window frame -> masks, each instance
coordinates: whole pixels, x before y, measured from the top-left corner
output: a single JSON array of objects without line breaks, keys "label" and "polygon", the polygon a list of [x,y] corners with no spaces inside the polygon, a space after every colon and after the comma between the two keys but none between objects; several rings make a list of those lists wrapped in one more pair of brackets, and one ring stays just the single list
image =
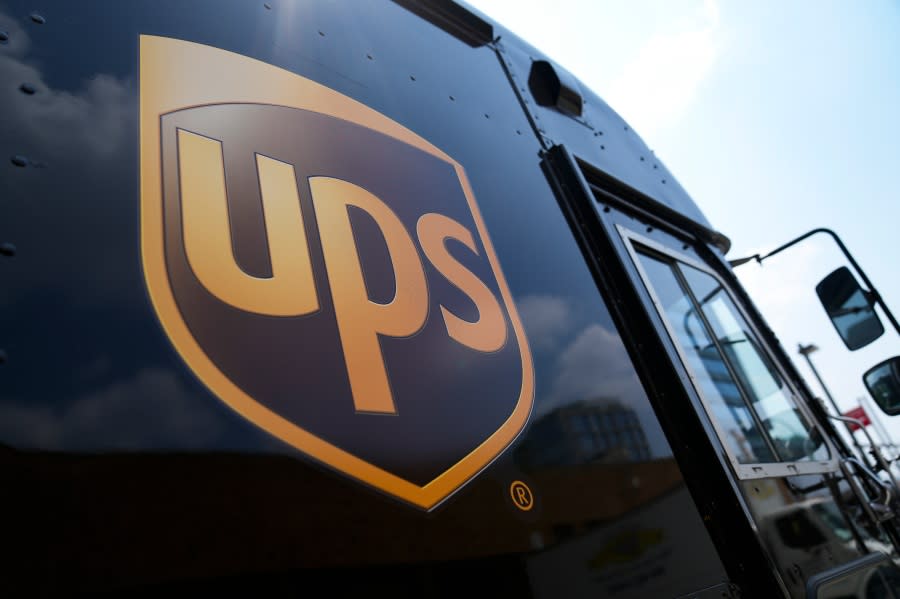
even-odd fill
[{"label": "window frame", "polygon": [[[707,418],[712,426],[737,477],[741,480],[835,472],[839,469],[839,462],[835,448],[805,404],[799,400],[801,396],[782,366],[765,344],[755,324],[724,280],[708,265],[671,247],[617,224],[616,227],[631,260],[676,353]],[[683,347],[665,312],[654,287],[638,256],[639,245],[674,261],[694,268],[714,278],[719,284],[749,328],[750,340],[775,369],[791,403],[820,435],[829,453],[828,459],[822,460],[741,463],[731,449],[722,425],[715,417],[710,401],[703,393]],[[736,382],[742,398],[753,415],[755,420],[759,422],[759,414],[749,401],[743,388]],[[765,430],[760,430],[767,442],[771,445],[771,438]],[[730,370],[734,365],[728,364]]]}]

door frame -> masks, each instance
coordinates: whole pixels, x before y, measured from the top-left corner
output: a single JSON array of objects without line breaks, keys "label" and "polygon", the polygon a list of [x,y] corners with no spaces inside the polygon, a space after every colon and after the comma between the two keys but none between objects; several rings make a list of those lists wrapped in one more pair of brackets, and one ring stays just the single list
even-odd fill
[{"label": "door frame", "polygon": [[[616,228],[633,263],[673,346],[710,421],[728,457],[730,463],[737,477],[741,480],[839,472],[840,468],[836,450],[804,403],[799,399],[800,395],[781,365],[767,348],[759,331],[726,282],[709,266],[671,247],[617,224]],[[741,463],[733,453],[720,424],[715,417],[710,402],[697,383],[684,350],[664,310],[650,278],[639,260],[636,245],[640,245],[676,261],[692,267],[714,278],[730,299],[749,328],[749,333],[754,336],[758,348],[775,368],[793,404],[818,434],[829,451],[829,459],[787,462]]]}]

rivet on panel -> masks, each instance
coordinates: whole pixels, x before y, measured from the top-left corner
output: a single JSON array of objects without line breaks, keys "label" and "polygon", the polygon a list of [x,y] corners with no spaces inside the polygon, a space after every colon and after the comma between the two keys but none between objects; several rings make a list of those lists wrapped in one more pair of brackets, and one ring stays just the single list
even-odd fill
[{"label": "rivet on panel", "polygon": [[2,242],[4,243],[0,243],[0,255],[7,257],[14,257],[16,254],[16,247],[12,243],[6,242]]},{"label": "rivet on panel", "polygon": [[645,160],[645,159],[642,155],[640,158],[640,161],[644,162]]},{"label": "rivet on panel", "polygon": [[452,95],[449,96],[450,101],[455,101],[455,97]]},{"label": "rivet on panel", "polygon": [[264,8],[268,10],[271,10],[271,5],[268,3],[264,3]]},{"label": "rivet on panel", "polygon": [[663,179],[661,180],[662,184],[666,184],[667,183],[666,179]]},{"label": "rivet on panel", "polygon": [[412,75],[410,75],[410,80],[412,81],[416,81],[416,77]]},{"label": "rivet on panel", "polygon": [[36,93],[36,90],[34,86],[28,83],[22,83],[19,88],[21,92],[27,95],[32,95]]},{"label": "rivet on panel", "polygon": [[646,233],[651,233],[653,231],[653,227],[651,226],[646,227]]},{"label": "rivet on panel", "polygon": [[33,13],[30,15],[30,19],[35,23],[41,25],[46,23],[46,19],[41,15],[37,13]]},{"label": "rivet on panel", "polygon": [[487,113],[485,113],[484,116],[486,119],[490,119],[490,115]]},{"label": "rivet on panel", "polygon": [[323,31],[319,30],[318,32],[319,36],[324,37],[325,35],[325,33]]},{"label": "rivet on panel", "polygon": [[372,55],[367,53],[366,56],[368,60],[374,60],[373,56]]},{"label": "rivet on panel", "polygon": [[604,206],[603,208],[603,212],[605,213],[609,213],[611,210],[609,206]]},{"label": "rivet on panel", "polygon": [[20,155],[16,155],[11,157],[11,161],[15,166],[20,167],[26,167],[29,162],[27,157]]},{"label": "rivet on panel", "polygon": [[601,145],[600,148],[601,150],[605,150],[605,145]]}]

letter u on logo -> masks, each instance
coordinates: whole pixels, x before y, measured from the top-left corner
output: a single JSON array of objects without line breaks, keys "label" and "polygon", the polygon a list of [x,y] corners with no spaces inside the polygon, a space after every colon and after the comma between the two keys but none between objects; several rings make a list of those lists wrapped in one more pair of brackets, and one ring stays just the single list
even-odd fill
[{"label": "letter u on logo", "polygon": [[[186,364],[220,400],[261,428],[333,470],[422,509],[431,509],[473,478],[508,447],[526,424],[533,401],[532,362],[522,327],[463,168],[442,151],[394,121],[356,101],[301,76],[249,58],[199,44],[165,38],[141,36],[141,209],[142,259],[149,292],[163,328]],[[228,79],[209,76],[228,71]]]},{"label": "letter u on logo", "polygon": [[276,316],[298,316],[316,311],[318,306],[293,166],[260,155],[256,156],[265,226],[271,259],[272,277],[262,278],[249,275],[236,264],[232,249],[221,142],[180,129],[177,133],[184,244],[188,262],[201,284],[225,303],[245,311]]}]

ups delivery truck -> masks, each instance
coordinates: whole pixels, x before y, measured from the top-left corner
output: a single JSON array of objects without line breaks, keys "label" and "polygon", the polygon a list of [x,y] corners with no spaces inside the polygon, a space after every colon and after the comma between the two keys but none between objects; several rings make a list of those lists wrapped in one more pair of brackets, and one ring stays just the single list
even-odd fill
[{"label": "ups delivery truck", "polygon": [[896,491],[869,458],[847,447],[738,283],[725,256],[729,246],[663,164],[610,106],[540,52],[476,11],[450,0],[155,0],[1,0],[0,5],[0,243],[0,493],[3,596],[159,595],[182,592],[304,596],[615,598],[682,597],[898,597]]}]

